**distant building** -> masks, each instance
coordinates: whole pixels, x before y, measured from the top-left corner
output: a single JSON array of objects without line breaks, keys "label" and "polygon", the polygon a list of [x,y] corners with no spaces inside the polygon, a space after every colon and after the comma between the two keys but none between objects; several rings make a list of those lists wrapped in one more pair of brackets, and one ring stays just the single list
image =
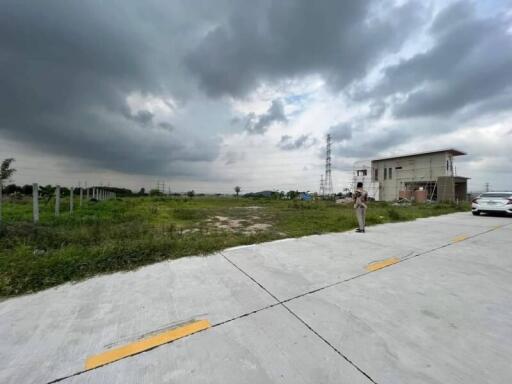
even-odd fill
[{"label": "distant building", "polygon": [[454,149],[424,152],[357,162],[354,164],[353,177],[353,187],[355,188],[357,182],[362,182],[369,195],[377,200],[390,201],[396,200],[401,197],[409,199],[446,201],[467,200],[467,178],[456,175],[456,169],[453,162],[453,158],[465,154],[464,152]]}]

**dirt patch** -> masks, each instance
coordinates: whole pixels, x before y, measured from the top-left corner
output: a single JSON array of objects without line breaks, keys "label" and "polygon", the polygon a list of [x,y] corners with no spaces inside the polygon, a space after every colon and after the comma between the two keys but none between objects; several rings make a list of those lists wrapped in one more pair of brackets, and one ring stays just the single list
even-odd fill
[{"label": "dirt patch", "polygon": [[267,230],[271,227],[271,224],[258,222],[257,221],[261,219],[259,216],[251,216],[241,219],[237,219],[231,218],[224,216],[214,216],[214,217],[206,221],[208,225],[213,226],[215,229],[246,233],[247,234],[251,234]]}]

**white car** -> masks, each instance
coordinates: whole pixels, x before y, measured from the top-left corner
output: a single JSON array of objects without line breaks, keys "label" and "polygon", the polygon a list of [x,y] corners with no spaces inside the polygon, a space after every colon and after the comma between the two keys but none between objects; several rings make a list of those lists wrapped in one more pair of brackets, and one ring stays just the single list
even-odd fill
[{"label": "white car", "polygon": [[473,215],[480,215],[480,213],[503,213],[507,214],[512,215],[512,192],[487,192],[480,195],[472,200],[472,211]]}]

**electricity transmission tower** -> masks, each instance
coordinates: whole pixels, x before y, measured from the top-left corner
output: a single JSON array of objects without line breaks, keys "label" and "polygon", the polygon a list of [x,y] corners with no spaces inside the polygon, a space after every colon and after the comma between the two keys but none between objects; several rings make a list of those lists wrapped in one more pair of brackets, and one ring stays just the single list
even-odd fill
[{"label": "electricity transmission tower", "polygon": [[156,191],[157,189],[160,193],[165,194],[165,182],[163,181],[157,180],[156,185]]},{"label": "electricity transmission tower", "polygon": [[485,191],[488,192],[490,191],[490,184],[491,183],[487,182],[485,184]]},{"label": "electricity transmission tower", "polygon": [[319,192],[321,196],[324,196],[325,192],[324,185],[324,175],[321,175],[320,178],[320,187]]},{"label": "electricity transmission tower", "polygon": [[324,193],[329,196],[333,194],[333,188],[331,168],[331,147],[332,141],[331,136],[332,135],[328,134],[326,140],[326,161],[325,166],[324,189]]}]

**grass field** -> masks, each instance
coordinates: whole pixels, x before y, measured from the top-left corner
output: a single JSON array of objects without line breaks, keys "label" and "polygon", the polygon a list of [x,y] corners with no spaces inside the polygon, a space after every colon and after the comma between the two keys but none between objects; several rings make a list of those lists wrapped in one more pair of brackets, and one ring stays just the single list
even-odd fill
[{"label": "grass field", "polygon": [[[229,247],[283,238],[349,230],[357,226],[351,205],[337,205],[330,201],[306,202],[283,200],[233,198],[183,198],[144,197],[119,199],[100,202],[87,202],[72,215],[63,212],[58,218],[53,217],[53,203],[41,203],[41,219],[38,225],[31,224],[31,206],[29,201],[3,203],[3,223],[0,228],[0,296],[11,296],[40,290],[70,281],[77,281],[97,274],[132,269],[149,263],[191,255],[207,254]],[[466,206],[435,204],[400,207],[378,202],[370,204],[367,220],[369,225],[443,214],[470,209]],[[61,207],[67,207],[65,200]]]}]

